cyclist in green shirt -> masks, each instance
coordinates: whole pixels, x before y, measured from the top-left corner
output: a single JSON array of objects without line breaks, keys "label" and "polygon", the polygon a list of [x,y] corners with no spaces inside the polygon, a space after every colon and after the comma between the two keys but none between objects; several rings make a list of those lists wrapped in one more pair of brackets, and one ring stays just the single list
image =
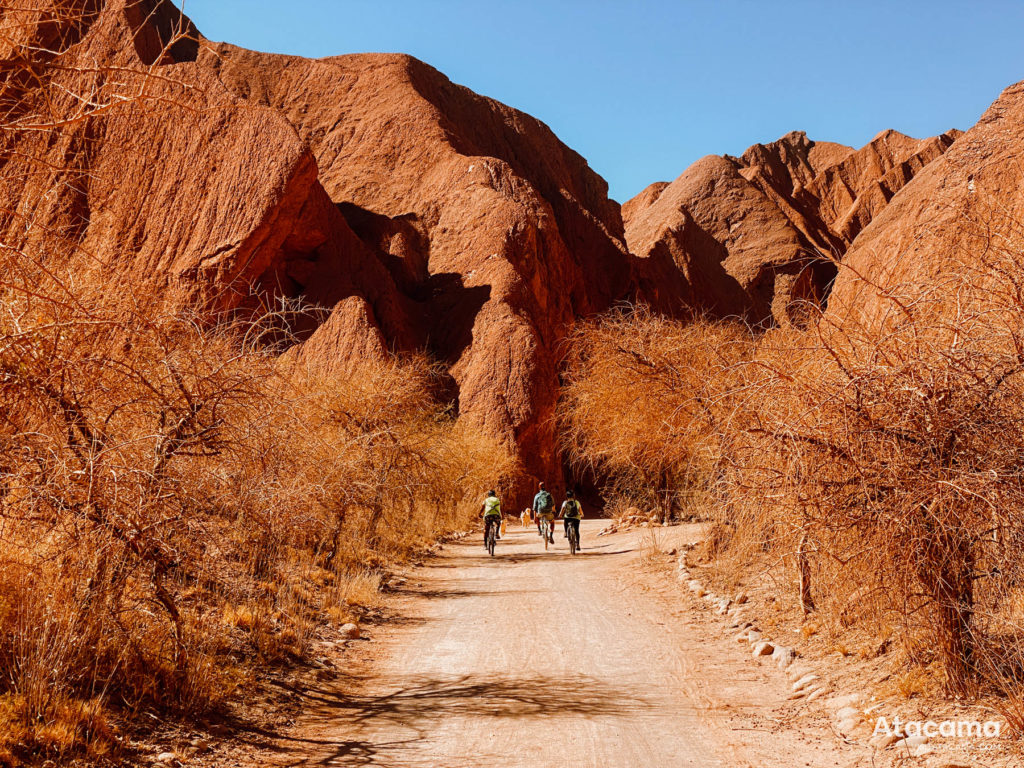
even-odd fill
[{"label": "cyclist in green shirt", "polygon": [[485,523],[484,536],[484,544],[486,549],[487,536],[491,525],[498,526],[494,536],[496,540],[500,540],[500,528],[502,517],[500,502],[495,491],[490,490],[484,500],[480,509]]}]

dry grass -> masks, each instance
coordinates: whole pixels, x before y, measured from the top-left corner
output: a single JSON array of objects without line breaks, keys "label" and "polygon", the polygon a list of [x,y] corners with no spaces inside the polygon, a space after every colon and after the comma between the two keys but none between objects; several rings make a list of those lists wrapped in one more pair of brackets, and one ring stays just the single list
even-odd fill
[{"label": "dry grass", "polygon": [[658,525],[641,529],[639,549],[640,553],[640,561],[645,565],[650,565],[662,561],[664,557],[663,544],[664,537],[662,528]]},{"label": "dry grass", "polygon": [[623,311],[580,327],[568,342],[567,374],[560,409],[564,444],[573,462],[608,478],[608,495],[624,500],[619,506],[658,510],[662,519],[700,519],[716,501],[714,468],[722,448],[715,414],[743,355],[749,351],[750,334],[740,326],[724,323],[698,323],[683,325],[640,309]]},{"label": "dry grass", "polygon": [[375,608],[381,606],[381,575],[380,571],[357,570],[352,572],[340,575],[332,597],[334,603],[338,606],[358,606],[366,608]]}]

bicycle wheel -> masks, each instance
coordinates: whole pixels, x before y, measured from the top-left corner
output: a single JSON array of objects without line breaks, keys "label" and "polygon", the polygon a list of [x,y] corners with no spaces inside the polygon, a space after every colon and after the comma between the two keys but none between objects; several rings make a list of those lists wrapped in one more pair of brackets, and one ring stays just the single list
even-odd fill
[{"label": "bicycle wheel", "polygon": [[547,551],[549,547],[550,531],[551,531],[550,524],[549,520],[544,520],[542,527],[542,532],[544,543],[544,547]]},{"label": "bicycle wheel", "polygon": [[570,525],[568,539],[569,539],[570,553],[574,556],[577,551],[579,542],[578,537],[578,533],[575,526]]},{"label": "bicycle wheel", "polygon": [[495,550],[496,544],[495,526],[491,524],[488,528],[487,537],[487,550],[493,558]]}]

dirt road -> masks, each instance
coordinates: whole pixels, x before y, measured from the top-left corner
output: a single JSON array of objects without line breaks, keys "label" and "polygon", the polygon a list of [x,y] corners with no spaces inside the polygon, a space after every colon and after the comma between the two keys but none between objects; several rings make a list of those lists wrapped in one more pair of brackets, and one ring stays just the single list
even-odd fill
[{"label": "dirt road", "polygon": [[600,522],[584,522],[582,554],[571,557],[559,530],[555,549],[546,553],[536,532],[512,526],[492,560],[478,541],[453,545],[413,573],[397,600],[402,619],[371,633],[372,662],[363,681],[339,680],[337,690],[311,691],[305,713],[295,728],[301,736],[282,745],[286,765],[473,766],[786,766],[844,766],[835,738],[825,730],[802,734],[784,726],[788,689],[784,677],[757,665],[718,632],[712,632],[687,595],[679,590],[663,565],[652,564],[640,532],[595,538]]}]

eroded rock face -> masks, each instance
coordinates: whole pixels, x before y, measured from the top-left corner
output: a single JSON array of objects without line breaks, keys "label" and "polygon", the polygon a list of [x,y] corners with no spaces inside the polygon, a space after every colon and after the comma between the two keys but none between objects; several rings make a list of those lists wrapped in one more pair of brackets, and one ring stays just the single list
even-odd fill
[{"label": "eroded rock face", "polygon": [[[58,120],[59,130],[8,134],[4,148],[11,156],[3,169],[4,199],[12,204],[0,217],[4,245],[101,269],[101,276],[124,289],[155,283],[176,289],[187,300],[212,312],[237,310],[262,292],[330,305],[355,292],[368,298],[395,335],[406,333],[407,321],[387,271],[355,235],[319,183],[315,156],[286,120],[269,108],[244,108],[210,71],[192,60],[199,49],[194,28],[168,3],[115,0],[102,4],[80,0],[77,13],[70,1],[54,6],[70,16],[71,30],[55,31],[56,20],[43,18],[34,34],[70,43],[53,70],[40,65],[50,87],[35,98],[22,99],[26,121]],[[56,95],[56,109],[41,107]]]},{"label": "eroded rock face", "polygon": [[222,44],[206,46],[199,59],[239,98],[272,108],[288,120],[317,157],[322,185],[350,225],[374,252],[413,306],[415,341],[448,364],[457,388],[460,412],[479,420],[490,432],[517,445],[530,476],[551,477],[560,475],[553,420],[557,391],[558,345],[575,317],[601,311],[626,294],[630,270],[618,206],[607,198],[607,184],[538,120],[456,85],[432,68],[408,56],[375,54],[337,57],[318,61],[261,54]]},{"label": "eroded rock face", "polygon": [[693,165],[671,184],[654,184],[622,207],[630,250],[639,257],[637,271],[640,295],[663,311],[682,315],[703,312],[716,316],[739,316],[751,322],[784,324],[796,319],[802,301],[821,303],[836,272],[832,259],[840,258],[864,227],[914,175],[949,148],[956,132],[920,141],[889,130],[859,150],[832,143],[810,141],[803,132],[795,132],[767,145],[753,145],[740,158],[708,156]]},{"label": "eroded rock face", "polygon": [[[5,247],[96,269],[119,290],[156,282],[210,312],[237,311],[262,300],[297,299],[324,308],[298,330],[301,342],[287,354],[325,372],[345,369],[349,361],[424,348],[447,366],[460,412],[515,450],[524,466],[521,507],[532,477],[558,484],[561,472],[553,420],[562,340],[573,320],[606,310],[620,300],[641,298],[672,314],[742,315],[755,322],[790,320],[794,298],[820,301],[835,270],[821,255],[846,253],[872,268],[867,242],[905,249],[914,247],[911,234],[875,234],[883,221],[894,232],[946,192],[944,170],[952,133],[920,142],[889,131],[860,150],[810,140],[798,132],[735,157],[705,157],[672,183],[657,183],[623,206],[627,229],[604,181],[540,121],[452,83],[433,68],[408,56],[372,54],[314,60],[257,53],[205,40],[168,0],[10,0],[0,11],[0,108],[9,120],[39,121],[50,98],[59,130],[7,132],[0,136],[0,239]],[[998,127],[979,134],[970,143],[953,145],[966,168],[987,151],[1008,167],[1011,144],[998,145]],[[1010,100],[986,117],[995,126],[1017,107]],[[906,194],[927,178],[933,179],[921,194]],[[50,84],[45,93],[32,91],[39,80]]]},{"label": "eroded rock face", "polygon": [[[608,199],[606,183],[540,121],[452,83],[436,70],[408,56],[356,55],[317,60],[261,54],[207,41],[165,0],[75,0],[79,13],[62,27],[35,16],[24,34],[63,42],[62,69],[47,72],[55,87],[123,96],[144,76],[115,77],[101,67],[90,74],[67,74],[69,64],[92,61],[148,71],[146,99],[76,120],[57,132],[53,147],[23,145],[24,153],[52,161],[53,171],[5,168],[5,199],[15,201],[20,214],[0,216],[4,243],[74,258],[99,257],[111,281],[142,275],[179,289],[193,302],[216,311],[244,308],[254,295],[303,299],[326,308],[323,320],[303,329],[303,347],[291,353],[310,365],[334,370],[350,358],[425,348],[449,367],[460,412],[517,450],[529,476],[557,482],[561,474],[553,416],[558,386],[559,344],[575,318],[604,310],[629,293],[631,272],[618,205]],[[20,0],[29,15],[41,4]],[[23,227],[29,217],[45,227]]]},{"label": "eroded rock face", "polygon": [[972,128],[958,138],[949,150],[922,169],[862,231],[845,257],[851,269],[840,271],[827,312],[833,322],[858,324],[868,328],[884,322],[888,314],[901,312],[896,304],[881,297],[882,291],[898,297],[904,302],[913,302],[927,293],[936,301],[936,310],[956,308],[955,278],[971,279],[972,270],[979,270],[988,261],[1006,270],[1005,277],[1019,279],[1020,253],[1024,243],[1024,170],[1020,162],[1020,149],[1024,144],[1024,81],[1007,88]]}]

